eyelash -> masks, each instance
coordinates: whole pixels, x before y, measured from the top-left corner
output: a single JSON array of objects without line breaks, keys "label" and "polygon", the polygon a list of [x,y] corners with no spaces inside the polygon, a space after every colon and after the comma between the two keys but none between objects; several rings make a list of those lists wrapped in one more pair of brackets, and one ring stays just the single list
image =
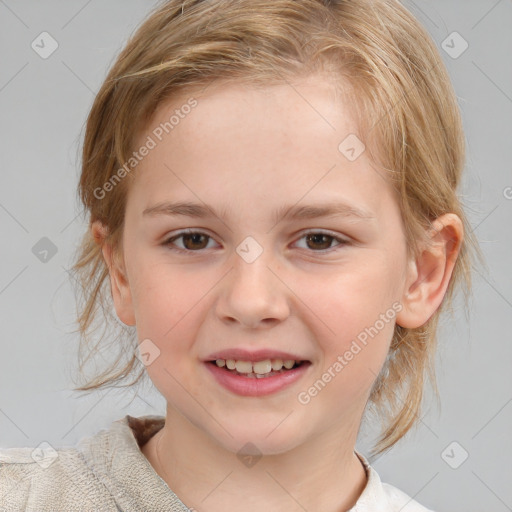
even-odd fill
[{"label": "eyelash", "polygon": [[[173,251],[180,253],[199,253],[207,249],[192,250],[180,248],[176,246],[172,247],[174,241],[186,235],[205,235],[210,241],[214,238],[206,233],[200,231],[184,230],[173,235],[163,242],[164,246],[168,247]],[[333,248],[318,250],[310,250],[313,252],[322,254],[335,251],[344,246],[349,245],[349,242],[345,239],[336,236],[330,233],[321,231],[309,231],[303,233],[299,239],[299,240],[309,235],[324,235],[339,243]]]}]

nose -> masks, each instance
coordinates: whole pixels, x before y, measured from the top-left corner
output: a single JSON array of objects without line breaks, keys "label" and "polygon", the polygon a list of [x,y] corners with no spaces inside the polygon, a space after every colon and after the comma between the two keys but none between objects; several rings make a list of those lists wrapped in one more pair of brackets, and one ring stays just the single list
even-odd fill
[{"label": "nose", "polygon": [[269,327],[279,323],[288,317],[290,313],[289,298],[290,291],[283,282],[274,267],[277,267],[267,251],[263,252],[255,261],[248,263],[235,252],[233,256],[233,268],[222,282],[220,293],[216,306],[216,315],[225,323],[238,323],[242,326],[250,328]]}]

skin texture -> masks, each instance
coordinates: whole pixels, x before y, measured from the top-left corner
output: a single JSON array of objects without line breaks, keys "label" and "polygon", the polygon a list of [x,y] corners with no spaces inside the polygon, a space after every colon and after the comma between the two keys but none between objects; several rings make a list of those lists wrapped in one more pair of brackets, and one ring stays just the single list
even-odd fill
[{"label": "skin texture", "polygon": [[[246,86],[215,83],[194,96],[199,104],[139,163],[127,200],[122,259],[113,259],[112,247],[103,243],[103,254],[110,269],[112,295],[119,318],[127,325],[136,325],[139,342],[149,338],[161,353],[147,368],[150,378],[168,402],[165,426],[142,449],[155,470],[190,508],[212,512],[243,506],[244,511],[349,510],[366,486],[366,474],[353,449],[368,395],[388,353],[395,322],[407,328],[423,325],[441,304],[463,236],[460,218],[449,213],[435,221],[431,244],[416,261],[408,259],[403,224],[394,191],[382,175],[372,167],[365,152],[352,163],[337,149],[341,141],[359,129],[346,103],[326,77],[313,76],[295,83],[257,89]],[[214,351],[236,347],[276,349],[296,353],[312,363],[304,377],[288,388],[264,397],[240,397],[219,386],[205,367],[204,359]],[[296,396],[311,386],[348,349],[356,336],[397,303],[402,308],[306,406]],[[273,217],[275,211],[288,205],[323,204],[329,202],[347,202],[371,213],[371,220],[340,216],[293,220]],[[141,215],[145,209],[166,201],[189,201],[213,207],[220,215],[202,218]],[[187,95],[160,106],[146,132],[139,135],[141,145],[155,127],[186,102]],[[264,250],[256,260],[248,264],[235,250],[250,235]],[[245,443],[252,442],[263,456],[253,467],[246,467],[236,456]],[[194,240],[181,237],[166,245],[166,241],[187,227],[208,235]],[[99,223],[92,224],[93,233],[101,240],[106,231]],[[308,241],[306,235],[320,232],[347,241],[318,237]]]}]

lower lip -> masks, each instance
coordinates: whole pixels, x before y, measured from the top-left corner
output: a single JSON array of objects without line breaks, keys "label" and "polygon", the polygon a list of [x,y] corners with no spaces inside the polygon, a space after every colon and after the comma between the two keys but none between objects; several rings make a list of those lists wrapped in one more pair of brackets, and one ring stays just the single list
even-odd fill
[{"label": "lower lip", "polygon": [[205,363],[207,367],[216,379],[223,387],[236,394],[244,396],[260,396],[272,394],[285,388],[291,385],[300,379],[308,370],[310,363],[303,363],[298,367],[270,377],[258,378],[245,377],[231,372],[219,367],[213,363]]}]

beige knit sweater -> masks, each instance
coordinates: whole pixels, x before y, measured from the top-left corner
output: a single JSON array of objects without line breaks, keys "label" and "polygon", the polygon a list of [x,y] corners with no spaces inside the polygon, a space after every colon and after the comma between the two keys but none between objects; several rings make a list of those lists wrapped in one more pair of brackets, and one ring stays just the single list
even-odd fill
[{"label": "beige knit sweater", "polygon": [[[0,450],[0,510],[8,512],[23,511],[38,512],[61,511],[99,511],[103,512],[118,511],[146,511],[191,512],[154,470],[140,449],[148,439],[163,427],[166,418],[159,416],[132,417],[128,415],[110,424],[110,428],[100,430],[97,434],[80,440],[75,447],[59,448],[44,445],[39,448],[9,448]],[[382,484],[378,475],[365,458],[358,453],[367,471],[368,483],[357,503],[349,512],[430,512],[400,491],[388,484]]]}]

